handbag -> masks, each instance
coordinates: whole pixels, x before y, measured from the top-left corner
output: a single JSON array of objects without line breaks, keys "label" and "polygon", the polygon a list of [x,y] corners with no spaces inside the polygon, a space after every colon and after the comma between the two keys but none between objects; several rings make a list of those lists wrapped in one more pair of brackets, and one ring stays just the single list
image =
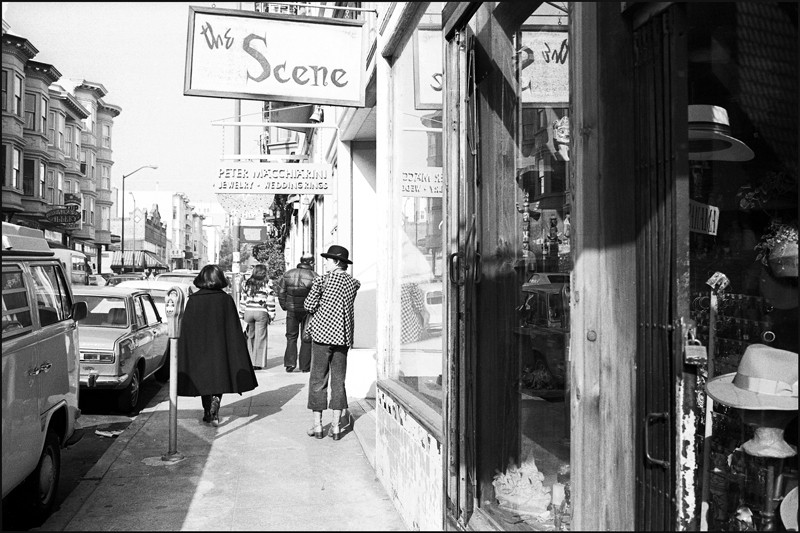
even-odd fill
[{"label": "handbag", "polygon": [[308,343],[312,342],[312,338],[310,334],[308,326],[309,326],[311,317],[311,313],[307,313],[301,323],[301,342]]}]

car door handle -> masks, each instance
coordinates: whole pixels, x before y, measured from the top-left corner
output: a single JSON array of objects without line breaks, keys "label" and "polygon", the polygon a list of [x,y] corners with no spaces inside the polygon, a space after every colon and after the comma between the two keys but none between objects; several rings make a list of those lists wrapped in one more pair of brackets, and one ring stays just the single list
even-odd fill
[{"label": "car door handle", "polygon": [[41,368],[37,367],[29,371],[28,374],[30,376],[35,376],[42,372]]}]

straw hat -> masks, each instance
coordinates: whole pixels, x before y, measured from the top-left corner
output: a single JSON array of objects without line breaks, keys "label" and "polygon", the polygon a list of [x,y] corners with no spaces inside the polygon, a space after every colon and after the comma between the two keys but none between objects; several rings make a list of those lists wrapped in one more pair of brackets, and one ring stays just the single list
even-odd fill
[{"label": "straw hat", "polygon": [[703,104],[699,105],[689,105],[688,115],[689,135],[689,160],[739,161],[747,161],[754,158],[754,152],[741,141],[731,136],[728,114],[724,108],[717,106]]},{"label": "straw hat", "polygon": [[789,531],[798,529],[798,487],[794,487],[784,498],[780,506],[780,511],[781,519],[786,530]]},{"label": "straw hat", "polygon": [[725,405],[742,409],[759,410],[798,410],[798,353],[773,348],[762,344],[752,344],[745,350],[736,372],[716,377],[706,382],[706,392],[714,400]]}]

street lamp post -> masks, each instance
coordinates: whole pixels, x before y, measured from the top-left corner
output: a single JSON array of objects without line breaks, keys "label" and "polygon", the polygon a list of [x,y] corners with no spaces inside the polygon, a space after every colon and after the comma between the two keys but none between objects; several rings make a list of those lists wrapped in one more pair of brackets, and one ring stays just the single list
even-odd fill
[{"label": "street lamp post", "polygon": [[125,222],[126,218],[125,203],[125,180],[133,174],[144,168],[158,169],[158,167],[154,165],[145,165],[140,167],[128,174],[122,176],[122,224],[121,247],[121,254],[122,270],[124,273],[125,262],[125,258],[124,254],[125,250]]},{"label": "street lamp post", "polygon": [[132,246],[133,250],[133,257],[132,261],[134,272],[135,270],[135,262],[136,258],[135,254],[136,250],[136,230],[137,220],[136,203],[134,193],[130,192],[133,202],[133,212],[132,221],[134,222],[133,227],[133,242]]}]

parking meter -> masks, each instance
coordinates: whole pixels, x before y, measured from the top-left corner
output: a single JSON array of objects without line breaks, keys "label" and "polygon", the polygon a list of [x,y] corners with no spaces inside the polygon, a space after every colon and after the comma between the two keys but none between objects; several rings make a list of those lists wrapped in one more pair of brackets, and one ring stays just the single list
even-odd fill
[{"label": "parking meter", "polygon": [[182,319],[185,305],[183,292],[179,286],[172,286],[165,297],[165,311],[167,316],[168,334],[170,341],[169,351],[170,387],[169,445],[168,453],[161,457],[163,461],[176,462],[181,460],[185,457],[177,452],[177,392],[178,370],[178,339],[180,335]]},{"label": "parking meter", "polygon": [[172,339],[177,339],[180,334],[181,324],[183,315],[184,301],[183,291],[178,286],[173,286],[169,290],[165,299],[165,309],[167,317],[168,329],[168,336]]}]

